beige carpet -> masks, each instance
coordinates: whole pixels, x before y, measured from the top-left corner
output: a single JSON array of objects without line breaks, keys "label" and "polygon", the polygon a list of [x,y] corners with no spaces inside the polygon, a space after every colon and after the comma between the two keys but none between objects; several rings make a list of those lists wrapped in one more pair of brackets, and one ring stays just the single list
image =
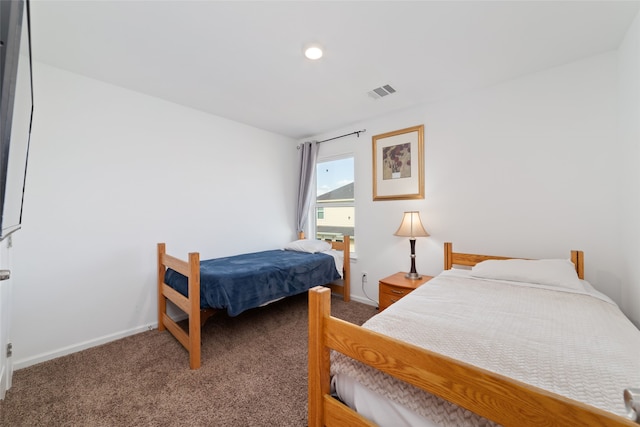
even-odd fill
[{"label": "beige carpet", "polygon": [[[231,318],[217,314],[204,325],[202,339],[202,367],[194,372],[188,368],[188,354],[168,332],[150,331],[14,372],[13,385],[0,405],[0,426],[307,426],[307,294],[301,294]],[[377,312],[374,307],[354,302],[346,303],[333,296],[331,314],[359,325]]]}]

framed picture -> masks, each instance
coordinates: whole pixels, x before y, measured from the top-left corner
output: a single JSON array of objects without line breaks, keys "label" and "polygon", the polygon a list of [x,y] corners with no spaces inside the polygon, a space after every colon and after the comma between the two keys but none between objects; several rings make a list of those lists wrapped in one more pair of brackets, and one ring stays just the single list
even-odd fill
[{"label": "framed picture", "polygon": [[404,129],[373,136],[372,140],[373,148],[373,200],[424,199],[424,124]]}]

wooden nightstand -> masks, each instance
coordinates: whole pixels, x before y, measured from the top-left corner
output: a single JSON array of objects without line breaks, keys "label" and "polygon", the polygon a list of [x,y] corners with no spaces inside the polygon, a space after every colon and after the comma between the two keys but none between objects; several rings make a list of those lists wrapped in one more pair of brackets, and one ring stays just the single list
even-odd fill
[{"label": "wooden nightstand", "polygon": [[423,275],[421,279],[415,280],[407,279],[404,272],[400,272],[380,280],[379,281],[379,310],[382,311],[389,306],[411,292],[434,277]]}]

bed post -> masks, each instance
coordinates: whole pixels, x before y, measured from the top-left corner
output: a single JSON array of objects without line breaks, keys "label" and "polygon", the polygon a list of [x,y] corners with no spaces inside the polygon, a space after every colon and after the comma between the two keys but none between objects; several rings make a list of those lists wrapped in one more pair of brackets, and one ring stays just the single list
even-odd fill
[{"label": "bed post", "polygon": [[346,302],[350,302],[350,283],[351,279],[350,270],[350,235],[344,235],[344,245],[343,268],[344,273],[343,282],[343,300]]},{"label": "bed post", "polygon": [[201,362],[201,335],[200,312],[200,270],[199,253],[189,253],[189,268],[190,272],[188,280],[190,310],[189,317],[189,346],[190,368],[195,369],[200,368]]},{"label": "bed post", "polygon": [[571,260],[574,264],[575,265],[577,274],[579,278],[580,279],[584,280],[584,256],[583,251],[573,250],[571,252]]},{"label": "bed post", "polygon": [[158,301],[158,331],[165,331],[165,326],[163,322],[163,316],[166,311],[166,299],[162,293],[162,283],[163,285],[166,269],[162,259],[166,251],[166,247],[165,243],[157,243],[157,255],[158,275],[157,279]]},{"label": "bed post", "polygon": [[323,402],[324,396],[330,392],[330,353],[324,342],[324,329],[326,320],[330,317],[331,292],[329,288],[319,286],[312,288],[309,292],[309,338],[308,361],[308,427],[322,427],[324,423],[324,415]]},{"label": "bed post", "polygon": [[452,267],[452,243],[448,242],[444,242],[444,269],[449,271]]}]

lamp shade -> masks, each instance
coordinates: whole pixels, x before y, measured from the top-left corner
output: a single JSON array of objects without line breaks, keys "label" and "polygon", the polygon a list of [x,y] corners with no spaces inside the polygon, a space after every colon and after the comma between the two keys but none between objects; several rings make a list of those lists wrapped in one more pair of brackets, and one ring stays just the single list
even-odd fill
[{"label": "lamp shade", "polygon": [[410,211],[404,213],[404,217],[400,226],[394,235],[404,237],[425,237],[429,236],[429,235],[422,224],[419,213],[418,211]]}]

